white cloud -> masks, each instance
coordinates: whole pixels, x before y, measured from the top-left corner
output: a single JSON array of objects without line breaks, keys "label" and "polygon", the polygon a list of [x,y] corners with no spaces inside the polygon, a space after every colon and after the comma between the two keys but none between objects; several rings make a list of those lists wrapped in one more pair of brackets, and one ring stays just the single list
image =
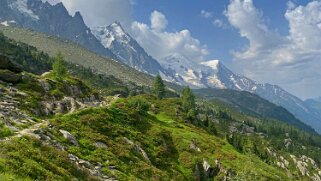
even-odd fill
[{"label": "white cloud", "polygon": [[232,0],[227,9],[225,14],[232,26],[239,30],[240,36],[246,38],[250,44],[241,51],[233,52],[237,69],[246,75],[256,80],[278,84],[299,96],[304,98],[307,97],[319,96],[321,87],[320,81],[321,77],[320,69],[321,69],[321,39],[321,1],[313,1],[304,6],[296,6],[292,3],[288,3],[288,7],[285,16],[289,23],[289,36],[282,36],[276,32],[268,28],[263,19],[263,13],[254,6],[252,0]]},{"label": "white cloud", "polygon": [[290,9],[294,9],[296,6],[294,2],[290,0],[290,1],[287,2],[287,8]]},{"label": "white cloud", "polygon": [[204,18],[213,18],[213,13],[211,12],[209,12],[205,10],[201,10],[201,16]]},{"label": "white cloud", "polygon": [[63,2],[63,3],[72,16],[76,11],[80,11],[85,21],[88,26],[93,27],[105,25],[109,25],[115,21],[119,21],[123,24],[128,25],[132,22],[132,6],[133,0],[91,0],[90,2],[87,0],[42,0],[47,1],[54,4],[59,1]]},{"label": "white cloud", "polygon": [[[201,44],[200,41],[195,38],[193,38],[189,30],[183,30],[176,32],[168,32],[163,30],[166,28],[167,23],[166,17],[162,14],[160,12],[154,11],[151,16],[151,26],[146,25],[146,24],[138,22],[133,22],[131,28],[130,32],[145,50],[150,54],[157,59],[160,59],[167,56],[171,55],[175,53],[179,53],[196,61],[200,61],[204,59],[204,56],[208,55],[208,51],[206,46]],[[155,16],[160,17],[161,21],[166,22],[166,23],[155,23]]]},{"label": "white cloud", "polygon": [[160,31],[164,30],[167,27],[168,23],[168,22],[165,16],[161,13],[157,11],[153,11],[155,12],[152,12],[150,19],[151,19],[151,27],[153,30]]}]

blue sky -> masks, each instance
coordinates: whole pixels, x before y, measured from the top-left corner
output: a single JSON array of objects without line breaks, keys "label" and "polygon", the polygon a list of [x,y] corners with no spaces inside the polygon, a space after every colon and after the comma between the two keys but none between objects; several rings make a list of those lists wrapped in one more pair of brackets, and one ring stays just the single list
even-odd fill
[{"label": "blue sky", "polygon": [[[149,14],[156,10],[164,14],[169,22],[166,31],[171,32],[175,32],[184,29],[188,29],[194,38],[198,39],[202,44],[206,45],[209,53],[205,59],[218,59],[234,71],[245,75],[259,82],[277,84],[294,94],[304,99],[321,95],[319,91],[321,87],[317,84],[321,83],[320,74],[310,73],[320,71],[310,66],[318,64],[319,60],[314,60],[315,64],[311,64],[298,63],[303,56],[299,55],[294,55],[296,60],[290,65],[285,66],[280,63],[280,65],[264,69],[265,63],[259,66],[255,65],[250,65],[245,61],[253,61],[250,59],[267,59],[259,54],[248,60],[238,61],[238,58],[231,52],[236,51],[242,52],[248,47],[250,42],[249,38],[240,36],[240,28],[232,25],[227,17],[226,12],[229,6],[233,1],[221,0],[204,0],[200,1],[194,0],[187,1],[181,0],[171,1],[173,0],[136,0],[134,4],[134,20],[150,25],[150,19]],[[312,1],[304,0],[291,1],[285,0],[255,0],[250,1],[259,14],[262,22],[271,32],[276,32],[282,38],[287,38],[290,34],[289,20],[285,17],[285,13],[301,6],[306,7]],[[220,21],[219,26],[213,24],[214,21]],[[309,73],[302,71],[297,69],[307,69]],[[202,11],[207,13],[206,17],[202,16]],[[284,46],[291,46],[291,43],[284,43]],[[264,45],[267,49],[271,48],[268,45]],[[271,49],[271,53],[278,51]],[[319,8],[315,11],[321,13]],[[247,1],[241,0],[241,4]],[[305,62],[310,60],[301,60]],[[312,59],[316,57],[312,55]],[[291,51],[286,52],[291,54]]]},{"label": "blue sky", "polygon": [[[150,14],[156,10],[161,12],[165,15],[169,22],[167,30],[171,32],[178,31],[186,28],[190,30],[193,36],[208,46],[209,52],[208,59],[219,59],[226,64],[230,64],[233,57],[230,53],[231,50],[240,49],[248,42],[245,38],[240,37],[238,30],[229,25],[227,18],[224,16],[224,12],[229,4],[228,0],[180,0],[136,0],[134,4],[134,19],[141,22],[148,24],[150,23]],[[284,19],[284,14],[287,8],[287,0],[258,0],[253,2],[255,6],[259,8],[264,13],[264,17],[270,26],[284,35],[288,35],[288,22]],[[215,19],[222,20],[226,27],[222,28],[212,25]],[[204,18],[201,14],[202,9],[213,14],[211,18]],[[303,0],[301,1],[296,1],[297,4],[305,4],[309,1]]]},{"label": "blue sky", "polygon": [[196,62],[217,59],[235,72],[242,74],[258,82],[276,84],[303,99],[321,96],[321,71],[321,63],[319,57],[321,57],[321,1],[297,0],[92,0],[89,4],[88,0],[61,0],[72,15],[77,11],[81,12],[88,26],[92,27],[110,24],[114,21],[120,21],[128,32],[137,40],[148,53],[158,60],[173,53],[180,53]]}]

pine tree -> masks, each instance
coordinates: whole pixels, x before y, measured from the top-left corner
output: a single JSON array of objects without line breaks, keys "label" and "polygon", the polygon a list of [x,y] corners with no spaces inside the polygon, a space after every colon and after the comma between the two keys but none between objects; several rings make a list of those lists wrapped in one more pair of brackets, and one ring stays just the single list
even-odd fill
[{"label": "pine tree", "polygon": [[65,63],[63,55],[62,56],[61,52],[58,52],[54,58],[54,62],[52,68],[53,66],[53,72],[56,78],[60,79],[66,76],[67,74],[67,68],[65,67]]},{"label": "pine tree", "polygon": [[159,99],[160,99],[164,98],[165,94],[165,85],[160,75],[157,75],[154,81],[153,88],[153,92],[155,96]]},{"label": "pine tree", "polygon": [[195,98],[194,94],[193,94],[191,89],[189,87],[185,87],[182,92],[182,98],[181,96],[182,101],[182,105],[185,112],[189,112],[191,110],[195,111],[195,106],[196,108],[195,102]]}]

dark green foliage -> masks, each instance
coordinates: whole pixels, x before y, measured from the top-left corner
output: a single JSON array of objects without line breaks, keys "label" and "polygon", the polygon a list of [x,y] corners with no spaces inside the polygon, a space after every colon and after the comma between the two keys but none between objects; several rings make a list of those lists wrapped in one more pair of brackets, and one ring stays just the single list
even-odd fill
[{"label": "dark green foliage", "polygon": [[196,105],[195,102],[195,97],[192,91],[189,87],[185,87],[182,92],[182,93],[181,97],[183,110],[191,115],[193,115],[195,112]]},{"label": "dark green foliage", "polygon": [[155,96],[159,99],[162,99],[164,97],[165,93],[165,85],[160,75],[157,75],[155,78],[153,85],[153,92]]},{"label": "dark green foliage", "polygon": [[304,130],[308,131],[313,134],[316,132],[309,126],[308,126],[299,120],[293,115],[285,109],[270,102],[254,94],[244,91],[239,91],[223,89],[199,89],[194,91],[198,96],[213,100],[219,100],[230,106],[229,110],[231,108],[238,110],[243,113],[254,116],[260,117],[264,119],[276,119],[293,125]]},{"label": "dark green foliage", "polygon": [[150,104],[147,102],[148,101],[143,98],[133,97],[135,98],[131,98],[128,100],[128,104],[129,108],[135,110],[141,114],[147,114],[148,110],[149,112]]},{"label": "dark green foliage", "polygon": [[[3,138],[11,135],[14,133],[6,126],[5,125],[3,122],[0,122],[0,138]],[[1,121],[1,118],[0,120]]]},{"label": "dark green foliage", "polygon": [[215,135],[218,135],[218,132],[216,128],[214,123],[211,121],[210,120],[208,126],[206,126],[209,132]]},{"label": "dark green foliage", "polygon": [[44,53],[29,45],[20,42],[16,42],[6,37],[1,33],[0,34],[0,54],[1,54],[15,63],[21,66],[23,70],[37,74],[41,74],[50,70],[52,61],[47,54]]},{"label": "dark green foliage", "polygon": [[62,52],[58,52],[54,58],[54,61],[52,66],[53,68],[53,72],[55,76],[57,79],[61,79],[65,77],[66,77],[67,73],[67,70],[65,64],[64,58],[62,54],[60,53]]}]

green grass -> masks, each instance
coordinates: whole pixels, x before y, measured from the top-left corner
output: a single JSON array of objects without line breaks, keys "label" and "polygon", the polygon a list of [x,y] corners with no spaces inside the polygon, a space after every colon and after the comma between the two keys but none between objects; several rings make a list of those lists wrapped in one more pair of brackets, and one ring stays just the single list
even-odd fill
[{"label": "green grass", "polygon": [[20,178],[26,178],[25,181],[29,178],[33,180],[70,180],[74,178],[83,179],[88,178],[90,179],[89,175],[86,172],[79,170],[71,163],[69,161],[66,153],[56,150],[55,148],[44,145],[39,141],[35,139],[26,137],[12,139],[7,142],[0,142],[0,173],[5,173],[6,178],[10,178],[12,172],[12,176],[16,176]]},{"label": "green grass", "polygon": [[32,179],[26,178],[22,178],[17,176],[13,174],[7,173],[0,173],[0,181],[32,181]]},{"label": "green grass", "polygon": [[3,122],[0,118],[0,138],[2,138],[7,137],[12,135],[13,133]]},{"label": "green grass", "polygon": [[[145,180],[150,179],[157,180],[173,178],[175,180],[188,180],[193,178],[193,171],[195,164],[200,163],[205,159],[213,165],[217,158],[222,162],[224,169],[232,168],[240,178],[248,179],[260,178],[263,180],[287,180],[285,173],[263,162],[256,155],[244,155],[236,151],[234,147],[229,144],[223,139],[210,134],[205,130],[193,125],[171,119],[172,115],[176,113],[175,107],[179,106],[179,99],[171,99],[157,100],[150,97],[146,97],[151,104],[158,105],[158,110],[154,110],[158,114],[146,114],[134,113],[127,110],[126,101],[119,100],[111,109],[107,108],[93,108],[81,111],[77,113],[67,115],[54,119],[51,123],[61,129],[65,129],[74,135],[79,141],[81,147],[74,147],[64,140],[57,130],[52,132],[57,138],[67,146],[68,151],[92,162],[100,162],[106,167],[112,165],[116,165],[117,171],[113,173],[107,169],[103,170],[106,175],[127,179],[131,179],[135,178]],[[122,139],[126,137],[142,147],[146,152],[149,157],[151,164],[147,162],[142,156]],[[96,148],[93,144],[98,141],[106,143],[109,149]],[[196,142],[197,146],[201,149],[201,152],[189,149],[191,142]],[[179,120],[179,116],[175,119]]]}]

